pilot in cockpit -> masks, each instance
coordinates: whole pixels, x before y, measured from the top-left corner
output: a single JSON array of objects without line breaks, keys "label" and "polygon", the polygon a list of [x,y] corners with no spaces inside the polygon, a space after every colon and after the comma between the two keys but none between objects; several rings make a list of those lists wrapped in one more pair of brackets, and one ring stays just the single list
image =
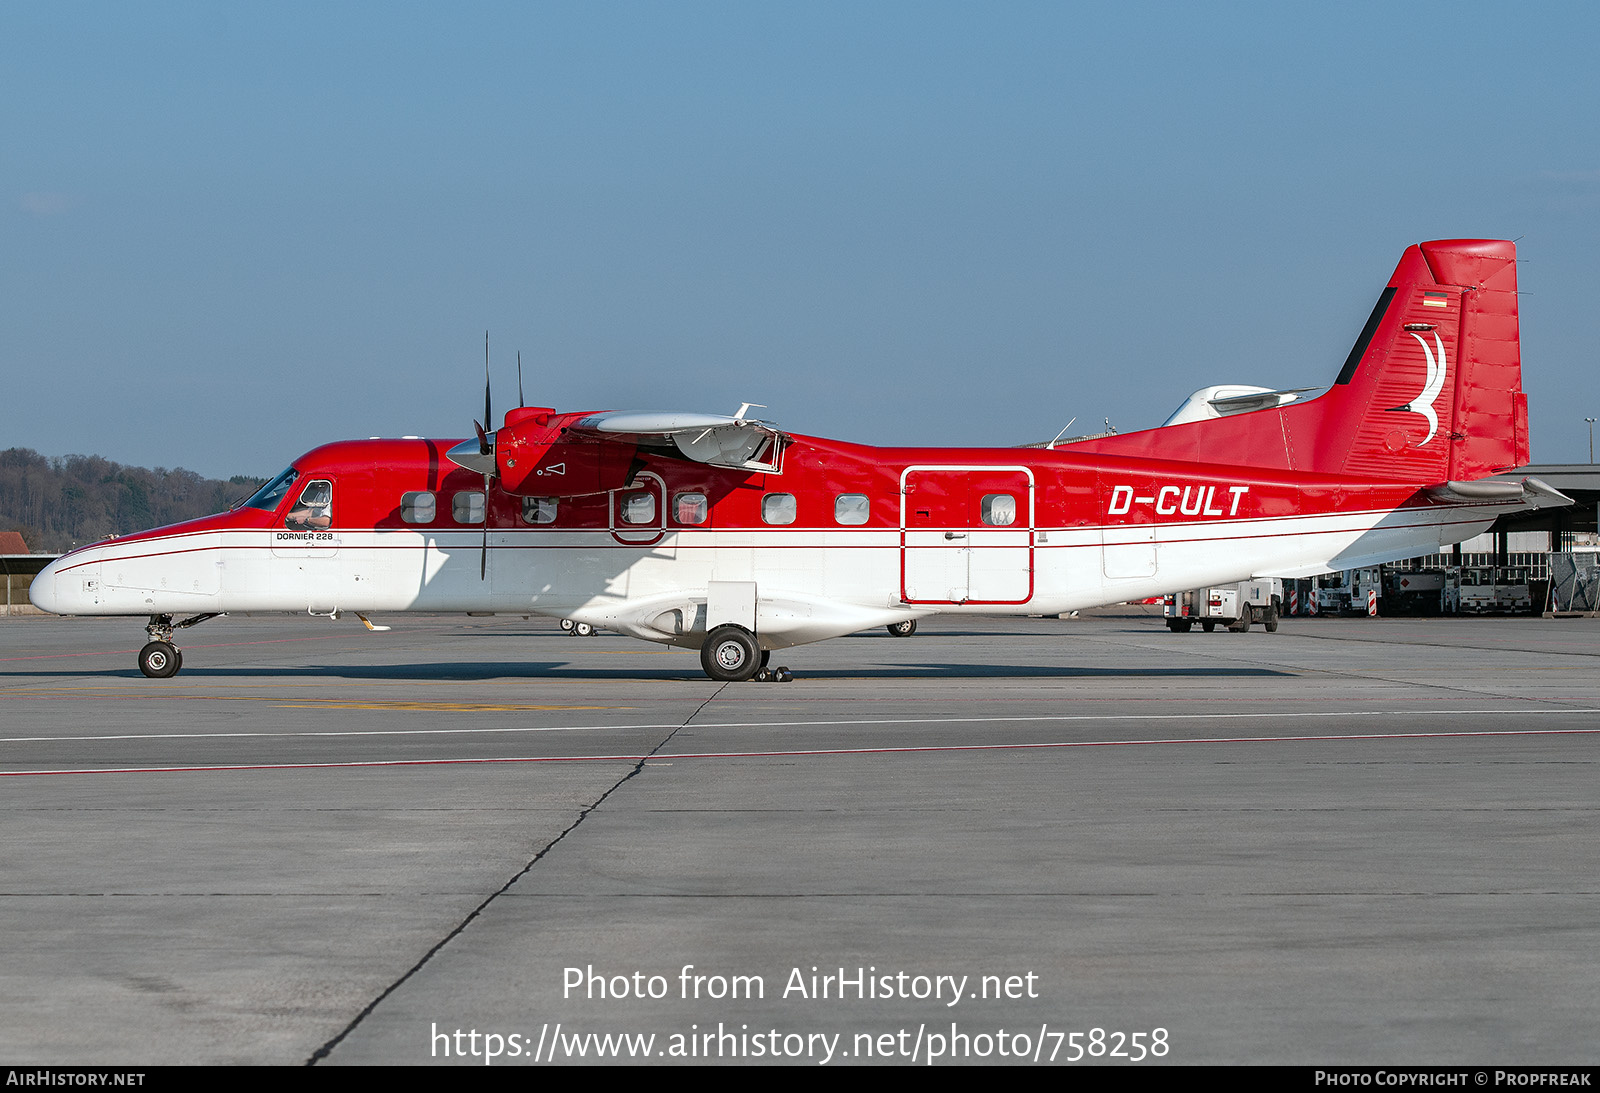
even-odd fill
[{"label": "pilot in cockpit", "polygon": [[285,516],[285,527],[292,530],[325,530],[331,527],[331,481],[317,480],[308,484],[295,505]]}]

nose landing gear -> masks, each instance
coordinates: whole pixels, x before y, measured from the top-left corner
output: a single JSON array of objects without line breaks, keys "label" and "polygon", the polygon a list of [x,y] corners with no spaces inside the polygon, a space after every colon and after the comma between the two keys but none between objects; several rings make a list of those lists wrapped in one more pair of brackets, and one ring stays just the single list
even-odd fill
[{"label": "nose landing gear", "polygon": [[184,663],[182,654],[173,641],[174,631],[217,617],[223,613],[217,612],[197,615],[174,624],[171,616],[166,614],[152,615],[146,629],[149,641],[139,652],[138,665],[142,674],[150,678],[169,678],[178,673]]},{"label": "nose landing gear", "polygon": [[148,678],[168,678],[174,675],[180,670],[182,663],[182,652],[174,645],[167,641],[151,641],[139,651],[138,662],[140,670]]}]

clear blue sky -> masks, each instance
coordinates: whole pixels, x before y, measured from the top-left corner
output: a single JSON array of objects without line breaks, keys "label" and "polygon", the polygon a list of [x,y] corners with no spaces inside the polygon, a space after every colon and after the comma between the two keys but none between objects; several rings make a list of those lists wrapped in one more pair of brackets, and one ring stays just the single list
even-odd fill
[{"label": "clear blue sky", "polygon": [[1156,424],[1194,388],[1221,381],[1295,387],[1331,380],[1404,246],[1436,236],[1520,237],[1524,361],[1536,461],[1587,460],[1585,416],[1600,416],[1593,355],[1600,338],[1600,7],[1588,4],[1277,4],[585,3],[555,4],[23,4],[0,5],[1,444],[226,474],[268,474],[323,440],[370,435],[466,436],[481,408],[482,332],[491,331],[498,409],[515,400],[514,351],[522,349],[529,401],[565,408],[733,410],[744,400],[796,431],[874,442],[1012,444],[1109,417],[1122,430]]}]

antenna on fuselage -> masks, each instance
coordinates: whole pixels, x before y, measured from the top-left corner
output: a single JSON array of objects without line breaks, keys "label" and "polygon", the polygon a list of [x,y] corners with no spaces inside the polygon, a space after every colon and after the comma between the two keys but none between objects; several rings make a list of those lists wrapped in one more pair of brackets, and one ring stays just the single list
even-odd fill
[{"label": "antenna on fuselage", "polygon": [[1076,419],[1075,415],[1052,440],[1045,447],[1046,449],[1053,450],[1055,446],[1072,426]]}]

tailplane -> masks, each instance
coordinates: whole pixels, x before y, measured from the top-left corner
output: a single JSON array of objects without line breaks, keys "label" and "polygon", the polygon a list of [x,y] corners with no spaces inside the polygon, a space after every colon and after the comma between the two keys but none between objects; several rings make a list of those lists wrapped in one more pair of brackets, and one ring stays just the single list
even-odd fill
[{"label": "tailplane", "polygon": [[1399,480],[1425,485],[1477,479],[1528,463],[1527,410],[1521,378],[1514,243],[1506,241],[1441,240],[1408,247],[1331,388],[1317,398],[1261,410],[1083,442],[1069,450]]}]

